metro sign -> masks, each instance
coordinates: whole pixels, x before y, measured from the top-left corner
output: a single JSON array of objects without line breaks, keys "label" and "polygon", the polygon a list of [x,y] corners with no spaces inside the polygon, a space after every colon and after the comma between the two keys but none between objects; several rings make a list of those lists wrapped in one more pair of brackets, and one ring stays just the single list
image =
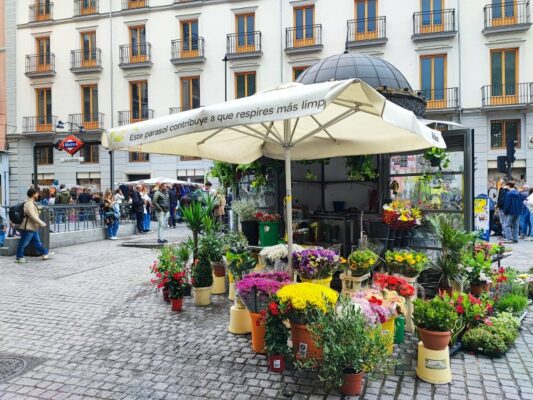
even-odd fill
[{"label": "metro sign", "polygon": [[73,156],[75,154],[83,147],[85,143],[73,135],[69,135],[58,144],[58,148],[67,152]]}]

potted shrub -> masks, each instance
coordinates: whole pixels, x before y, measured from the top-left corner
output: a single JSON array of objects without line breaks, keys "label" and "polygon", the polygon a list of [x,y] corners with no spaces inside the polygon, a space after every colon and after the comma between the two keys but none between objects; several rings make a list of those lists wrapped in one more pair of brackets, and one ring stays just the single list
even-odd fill
[{"label": "potted shrub", "polygon": [[482,293],[488,291],[492,282],[491,279],[491,261],[486,259],[486,256],[484,252],[478,252],[473,255],[467,255],[462,257],[462,273],[470,285],[470,290],[472,294],[478,296]]},{"label": "potted shrub", "polygon": [[213,282],[213,276],[210,261],[204,258],[200,258],[194,263],[192,270],[192,282],[195,305],[204,306],[211,304],[211,289]]},{"label": "potted shrub", "polygon": [[302,282],[310,282],[329,287],[333,274],[340,268],[341,259],[334,251],[320,248],[315,250],[311,249],[307,249],[293,253],[293,268],[298,274]]},{"label": "potted shrub", "polygon": [[509,312],[517,316],[521,316],[523,312],[527,309],[528,302],[527,297],[517,294],[510,293],[505,295],[500,298],[495,302],[494,307],[497,311],[502,312]]},{"label": "potted shrub", "polygon": [[451,337],[451,333],[459,319],[458,315],[452,304],[439,296],[438,296],[429,301],[418,299],[414,300],[414,309],[413,318],[418,331],[419,336],[426,348],[432,350],[442,350],[446,348],[450,342]]},{"label": "potted shrub", "polygon": [[207,201],[205,205],[199,201],[195,201],[186,207],[182,207],[182,212],[183,218],[187,226],[192,231],[193,257],[194,261],[198,259],[198,244],[199,234],[204,230],[214,227],[215,222],[212,214],[214,202],[211,200],[210,196],[206,196]]},{"label": "potted shrub", "polygon": [[288,304],[281,304],[276,296],[273,297],[266,310],[265,317],[265,349],[267,353],[270,371],[280,373],[284,371],[287,362],[293,358],[288,344],[288,340],[290,335],[290,330],[284,322],[287,318]]},{"label": "potted shrub", "polygon": [[[170,301],[169,296],[169,289],[168,285],[170,272],[180,269],[186,269],[186,266],[189,259],[189,251],[186,244],[182,243],[176,247],[169,245],[163,246],[160,250],[157,260],[151,265],[151,271],[156,276],[150,281],[155,285],[157,289],[162,289],[163,299],[168,302]],[[185,281],[187,281],[187,277],[185,277]]]},{"label": "potted shrub", "polygon": [[199,252],[200,256],[210,261],[212,266],[215,277],[225,277],[225,268],[223,260],[224,252],[224,243],[221,234],[217,233],[209,233],[199,238]]},{"label": "potted shrub", "polygon": [[445,150],[435,147],[431,147],[433,148],[427,150],[424,154],[424,158],[430,162],[431,167],[439,167],[439,169],[447,168],[449,166],[450,162],[448,155]]},{"label": "potted shrub", "polygon": [[261,246],[272,246],[277,244],[279,240],[279,229],[281,217],[279,214],[273,214],[262,212],[256,212],[254,216],[255,220],[259,222],[259,242]]},{"label": "potted shrub", "polygon": [[357,250],[351,253],[348,258],[348,269],[352,276],[359,277],[367,274],[378,260],[378,255],[368,248],[364,250]]},{"label": "potted shrub", "polygon": [[249,244],[255,246],[258,244],[259,238],[259,226],[258,222],[255,218],[255,215],[257,207],[255,203],[250,201],[244,200],[234,200],[232,203],[232,209],[239,217],[242,232],[247,239]]},{"label": "potted shrub", "polygon": [[186,272],[179,268],[174,269],[176,270],[170,271],[169,276],[168,286],[169,290],[169,296],[172,308],[172,311],[181,311],[183,302],[184,291],[186,284]]}]

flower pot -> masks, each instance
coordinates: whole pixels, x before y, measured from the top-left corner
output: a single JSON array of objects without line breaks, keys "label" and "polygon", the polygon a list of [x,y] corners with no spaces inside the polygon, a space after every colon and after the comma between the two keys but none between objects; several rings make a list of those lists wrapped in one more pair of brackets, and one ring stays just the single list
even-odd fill
[{"label": "flower pot", "polygon": [[252,350],[257,353],[265,354],[265,328],[266,324],[261,314],[259,313],[254,313],[250,312],[251,328],[252,346]]},{"label": "flower pot", "polygon": [[215,277],[224,277],[225,275],[225,267],[224,263],[214,262],[212,262],[212,266],[213,272]]},{"label": "flower pot", "polygon": [[395,231],[391,229],[390,228],[388,241],[387,248],[387,249],[392,251],[394,248],[395,235]]},{"label": "flower pot", "polygon": [[194,287],[193,289],[193,293],[195,304],[195,305],[202,306],[206,306],[210,304],[211,304],[211,291],[212,287],[210,286],[208,287]]},{"label": "flower pot", "polygon": [[488,282],[487,284],[481,285],[471,285],[470,289],[470,293],[475,296],[478,296],[485,292],[489,291],[490,287],[490,285]]},{"label": "flower pot", "polygon": [[235,298],[235,283],[234,281],[230,281],[229,284],[228,299],[233,301]]},{"label": "flower pot", "polygon": [[162,291],[163,300],[166,302],[170,302],[169,295],[169,289],[164,288]]},{"label": "flower pot", "polygon": [[406,320],[404,316],[400,315],[401,316],[396,317],[395,321],[394,332],[394,343],[396,344],[400,344],[404,342],[405,328],[405,326]]},{"label": "flower pot", "polygon": [[182,311],[183,299],[184,298],[172,298],[170,299],[171,307],[172,311]]},{"label": "flower pot", "polygon": [[186,296],[191,296],[191,288],[192,288],[190,284],[188,284],[184,286],[183,291],[183,295]]},{"label": "flower pot", "polygon": [[247,238],[249,245],[256,246],[258,243],[259,237],[259,233],[258,222],[256,221],[241,221],[241,228],[243,235]]},{"label": "flower pot", "polygon": [[423,343],[425,348],[432,350],[444,350],[448,345],[450,341],[451,337],[451,332],[441,332],[431,331],[418,327],[417,328],[420,339]]},{"label": "flower pot", "polygon": [[293,351],[298,359],[303,360],[311,359],[320,360],[322,359],[322,349],[318,348],[313,338],[306,325],[298,324],[291,321],[290,323],[291,329],[291,334],[293,349]]},{"label": "flower pot", "polygon": [[438,290],[438,294],[441,295],[447,294],[451,297],[453,293],[453,288],[451,287],[439,287]]},{"label": "flower pot", "polygon": [[247,334],[251,332],[251,321],[248,310],[244,308],[243,309],[239,308],[234,304],[230,309],[230,317],[229,332],[235,334]]},{"label": "flower pot", "polygon": [[279,236],[279,220],[274,222],[259,222],[259,242],[262,247],[273,246],[278,244]]},{"label": "flower pot", "polygon": [[387,342],[387,351],[390,356],[393,352],[394,341],[395,329],[395,321],[396,317],[391,317],[385,322],[381,324],[381,335],[384,336]]},{"label": "flower pot", "polygon": [[285,369],[285,359],[283,356],[279,355],[270,355],[268,358],[269,365],[269,369],[271,372],[282,373]]},{"label": "flower pot", "polygon": [[341,385],[340,389],[341,393],[347,396],[359,396],[362,392],[364,372],[354,373],[349,373],[345,372],[344,374],[342,387]]},{"label": "flower pot", "polygon": [[300,278],[301,282],[318,284],[328,288],[330,288],[330,285],[332,280],[332,276],[322,279],[309,279],[301,277]]},{"label": "flower pot", "polygon": [[401,245],[399,246],[403,248],[408,247],[409,243],[409,230],[406,230],[402,231],[401,241]]},{"label": "flower pot", "polygon": [[224,275],[220,277],[214,276],[213,279],[212,291],[210,292],[213,294],[224,294],[226,291],[226,283]]}]

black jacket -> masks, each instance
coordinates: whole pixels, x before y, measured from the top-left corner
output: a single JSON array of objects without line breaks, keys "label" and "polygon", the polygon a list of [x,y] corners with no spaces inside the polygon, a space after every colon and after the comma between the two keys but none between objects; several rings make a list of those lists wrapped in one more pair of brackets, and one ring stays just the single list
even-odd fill
[{"label": "black jacket", "polygon": [[171,206],[175,205],[174,206],[178,204],[178,194],[175,188],[171,188],[168,192],[169,194],[170,204]]},{"label": "black jacket", "polygon": [[498,194],[497,203],[498,208],[502,209],[503,210],[505,200],[505,196],[508,191],[510,190],[505,187],[503,187],[499,190]]},{"label": "black jacket", "polygon": [[134,212],[139,213],[143,213],[144,209],[144,207],[143,209],[144,202],[140,193],[136,191],[134,191],[132,198],[132,208]]},{"label": "black jacket", "polygon": [[88,193],[81,193],[78,197],[78,203],[83,204],[87,204],[91,202],[92,198],[92,196]]}]

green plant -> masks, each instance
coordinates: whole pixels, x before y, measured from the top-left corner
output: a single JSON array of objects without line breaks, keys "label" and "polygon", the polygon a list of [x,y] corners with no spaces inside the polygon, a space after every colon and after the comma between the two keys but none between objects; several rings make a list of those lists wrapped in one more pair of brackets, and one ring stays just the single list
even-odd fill
[{"label": "green plant", "polygon": [[462,341],[463,347],[467,350],[484,353],[490,355],[500,355],[504,353],[508,350],[508,347],[501,336],[491,331],[490,328],[484,325],[467,331],[463,336]]},{"label": "green plant", "polygon": [[265,317],[266,321],[265,330],[265,347],[268,355],[282,355],[287,359],[292,354],[288,345],[288,340],[291,332],[284,322],[287,317],[287,305],[279,303],[275,295],[274,295],[267,308]]},{"label": "green plant", "polygon": [[253,221],[257,209],[257,205],[254,202],[246,200],[234,200],[232,203],[232,209],[239,217],[241,221]]},{"label": "green plant", "polygon": [[511,346],[517,339],[519,335],[520,322],[512,313],[506,312],[499,312],[498,314],[490,318],[491,330],[501,336],[507,346]]},{"label": "green plant", "polygon": [[453,305],[449,302],[438,296],[429,301],[418,299],[414,300],[414,306],[413,319],[416,326],[431,331],[442,332],[453,331],[459,319],[459,317]]},{"label": "green plant", "polygon": [[[187,227],[191,230],[193,238],[193,253],[195,261],[198,257],[198,237],[199,235],[206,225],[211,227],[213,219],[212,208],[213,204],[209,202],[204,206],[201,202],[193,202],[188,206],[182,209],[183,218]],[[210,195],[205,197],[209,199]]]},{"label": "green plant", "polygon": [[213,278],[211,265],[209,261],[205,258],[201,258],[194,262],[192,269],[192,286],[199,288],[210,287],[213,283]]},{"label": "green plant", "polygon": [[373,180],[377,178],[379,174],[375,171],[373,160],[373,156],[369,155],[362,155],[360,156],[353,156],[345,157],[345,168],[347,176],[352,180],[358,181],[362,181]]},{"label": "green plant", "polygon": [[237,169],[238,165],[218,161],[214,161],[212,169],[209,172],[209,176],[217,178],[220,184],[224,190],[227,195],[228,188],[234,188],[239,182],[241,174]]},{"label": "green plant", "polygon": [[242,274],[254,268],[257,263],[256,259],[251,253],[246,251],[241,253],[233,253],[229,251],[226,254],[227,266],[236,281],[238,281],[242,278]]},{"label": "green plant", "polygon": [[221,233],[208,233],[208,234],[201,236],[198,243],[199,249],[199,257],[202,258],[202,257],[212,262],[219,263],[223,261],[224,251],[224,246],[223,237]]},{"label": "green plant", "polygon": [[378,255],[368,248],[364,250],[357,250],[351,253],[348,258],[346,265],[347,266],[347,270],[351,270],[353,274],[357,276],[361,276],[367,273],[374,265],[378,259]]},{"label": "green plant", "polygon": [[223,235],[222,239],[223,241],[223,249],[224,253],[229,251],[233,253],[240,253],[244,252],[248,250],[248,241],[246,237],[240,232],[234,231],[230,231]]},{"label": "green plant", "polygon": [[484,285],[491,282],[491,261],[486,259],[484,252],[477,252],[475,255],[467,254],[463,255],[461,262],[462,268],[462,272],[461,272],[471,285],[478,286]]},{"label": "green plant", "polygon": [[424,158],[429,161],[440,169],[449,167],[450,161],[447,153],[444,149],[436,148],[438,147],[433,147],[427,150],[424,154]]},{"label": "green plant", "polygon": [[501,297],[495,304],[494,306],[496,310],[501,312],[506,311],[512,312],[515,315],[520,315],[527,307],[527,298],[521,295],[513,294],[512,293]]}]

